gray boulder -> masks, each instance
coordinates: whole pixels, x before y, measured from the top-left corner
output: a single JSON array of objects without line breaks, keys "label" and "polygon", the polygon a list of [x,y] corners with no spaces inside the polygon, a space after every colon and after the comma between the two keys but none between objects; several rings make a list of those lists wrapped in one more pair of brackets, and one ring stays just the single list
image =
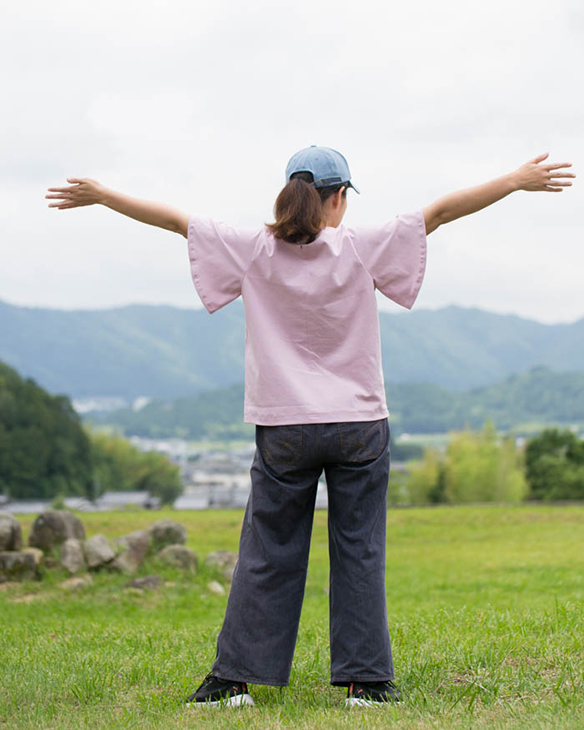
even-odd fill
[{"label": "gray boulder", "polygon": [[5,512],[0,512],[0,551],[19,551],[22,546],[22,532],[20,524],[14,516]]},{"label": "gray boulder", "polygon": [[135,589],[141,591],[147,589],[151,590],[155,590],[159,588],[161,583],[160,577],[156,575],[149,575],[139,578],[135,579],[126,584],[126,588]]},{"label": "gray boulder", "polygon": [[120,538],[114,540],[114,547],[119,550],[118,554],[109,567],[126,574],[131,574],[138,571],[149,551],[152,541],[151,533],[147,530],[138,530]]},{"label": "gray boulder", "polygon": [[0,552],[0,579],[2,582],[28,579],[34,578],[37,571],[37,565],[34,554],[30,552],[12,551]]},{"label": "gray boulder", "polygon": [[74,590],[90,585],[93,579],[90,574],[87,574],[79,576],[74,576],[66,580],[60,584],[60,587],[65,590]]},{"label": "gray boulder", "polygon": [[98,534],[85,541],[84,548],[85,558],[89,569],[97,569],[113,561],[116,556],[114,551],[109,541],[106,536],[102,534]]},{"label": "gray boulder", "polygon": [[169,545],[158,554],[158,558],[163,562],[173,567],[177,567],[183,570],[191,572],[195,572],[197,567],[197,554],[192,550],[182,545]]},{"label": "gray boulder", "polygon": [[85,540],[85,532],[82,522],[73,514],[65,510],[49,510],[40,514],[33,523],[29,540],[30,546],[39,548],[44,551],[50,551],[55,547],[60,545],[70,538],[75,538],[81,540]]},{"label": "gray boulder", "polygon": [[44,555],[43,551],[37,548],[25,547],[20,551],[24,553],[29,553],[33,555],[35,563],[35,567],[37,568],[44,563]]},{"label": "gray boulder", "polygon": [[61,565],[69,571],[69,573],[74,574],[85,568],[85,559],[82,541],[75,538],[68,538],[63,544],[61,550],[61,557],[60,561]]},{"label": "gray boulder", "polygon": [[153,550],[157,552],[168,545],[185,544],[187,535],[185,526],[175,521],[168,519],[163,519],[154,523],[149,527],[149,531],[152,541]]},{"label": "gray boulder", "polygon": [[238,555],[239,554],[223,550],[219,550],[208,554],[205,559],[205,565],[219,569],[226,580],[231,581],[232,579],[234,570],[238,560]]}]

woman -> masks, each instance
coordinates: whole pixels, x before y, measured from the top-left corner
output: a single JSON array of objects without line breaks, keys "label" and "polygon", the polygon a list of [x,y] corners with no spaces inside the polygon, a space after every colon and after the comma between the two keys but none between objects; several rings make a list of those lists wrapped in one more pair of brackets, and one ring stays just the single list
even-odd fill
[{"label": "woman", "polygon": [[275,202],[275,224],[241,230],[156,203],[131,198],[85,178],[69,178],[70,187],[49,188],[50,206],[60,210],[98,203],[142,222],[180,233],[187,238],[192,278],[204,306],[211,314],[242,294],[246,313],[245,378],[245,421],[256,425],[256,451],[251,470],[252,486],[242,526],[239,555],[212,670],[187,702],[192,706],[254,704],[246,684],[288,685],[304,591],[317,483],[323,469],[327,480],[330,569],[331,684],[348,687],[346,705],[369,705],[398,701],[387,621],[385,582],[386,498],[390,461],[388,412],[385,400],[375,289],[410,310],[425,276],[426,237],[441,225],[477,211],[518,190],[561,192],[575,175],[564,170],[570,163],[542,164],[548,154],[538,156],[511,173],[484,184],[444,196],[427,207],[398,217],[383,226],[348,228],[341,224],[347,205],[347,188],[354,188],[345,157],[330,148],[311,146],[296,153],[287,164],[286,184]]}]

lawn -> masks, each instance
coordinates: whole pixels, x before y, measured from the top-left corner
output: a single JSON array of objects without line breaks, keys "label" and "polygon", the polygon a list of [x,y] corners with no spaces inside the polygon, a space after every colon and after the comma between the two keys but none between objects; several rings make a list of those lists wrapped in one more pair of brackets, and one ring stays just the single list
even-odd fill
[{"label": "lawn", "polygon": [[[184,708],[183,699],[195,689],[211,666],[227,597],[213,595],[206,586],[220,575],[203,567],[192,578],[150,563],[141,572],[161,575],[167,583],[160,590],[141,593],[125,590],[126,577],[97,573],[90,585],[69,593],[59,586],[67,575],[57,569],[46,573],[42,581],[0,589],[0,726],[30,728],[239,728],[382,728],[583,728],[584,720],[584,506],[468,506],[389,510],[387,578],[388,616],[398,683],[407,698],[402,705],[370,710],[346,710],[343,705],[346,690],[329,686],[326,512],[316,513],[306,595],[290,686],[284,689],[250,686],[256,708],[209,710]],[[164,517],[173,517],[188,527],[188,545],[198,552],[201,564],[206,553],[218,549],[236,550],[242,511],[171,512],[167,511],[82,514],[88,536],[102,532],[114,538]],[[31,518],[20,518],[27,535]]]}]

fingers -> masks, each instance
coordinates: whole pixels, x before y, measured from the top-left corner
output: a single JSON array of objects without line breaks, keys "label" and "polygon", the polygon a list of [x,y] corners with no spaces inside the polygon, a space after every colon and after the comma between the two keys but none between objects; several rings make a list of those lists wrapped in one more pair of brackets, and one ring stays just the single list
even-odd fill
[{"label": "fingers", "polygon": [[549,152],[539,155],[532,160],[530,160],[530,161],[537,164],[545,159],[549,156]]},{"label": "fingers", "polygon": [[47,206],[50,208],[61,209],[65,209],[79,207],[83,207],[89,205],[88,203],[84,203],[76,202],[70,201],[72,202],[67,202],[51,203]]},{"label": "fingers", "polygon": [[543,166],[543,169],[545,169],[549,171],[566,167],[571,167],[573,163],[566,162],[564,163],[556,163],[550,164]]},{"label": "fingers", "polygon": [[547,185],[543,188],[544,191],[557,192],[562,192],[564,188],[560,187],[554,187]]}]

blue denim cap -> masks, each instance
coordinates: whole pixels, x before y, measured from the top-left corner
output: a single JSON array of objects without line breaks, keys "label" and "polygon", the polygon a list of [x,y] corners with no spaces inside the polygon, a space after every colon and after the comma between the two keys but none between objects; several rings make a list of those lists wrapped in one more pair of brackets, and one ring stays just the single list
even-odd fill
[{"label": "blue denim cap", "polygon": [[295,153],[290,159],[286,168],[286,182],[290,181],[292,174],[299,172],[311,172],[314,178],[313,185],[318,188],[342,184],[352,188],[359,194],[359,190],[350,182],[350,173],[347,161],[343,155],[334,149],[312,145]]}]

